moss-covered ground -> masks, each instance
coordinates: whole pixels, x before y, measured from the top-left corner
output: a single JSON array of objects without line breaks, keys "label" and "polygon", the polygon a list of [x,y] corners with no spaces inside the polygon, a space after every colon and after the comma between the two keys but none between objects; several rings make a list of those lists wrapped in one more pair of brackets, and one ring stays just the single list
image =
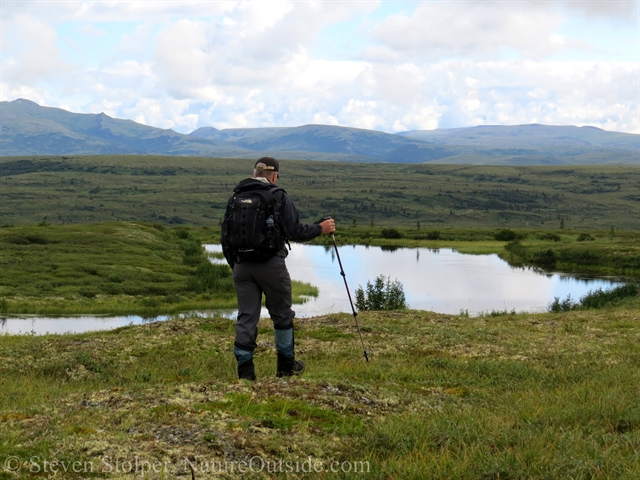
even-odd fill
[{"label": "moss-covered ground", "polygon": [[261,321],[256,361],[258,381],[237,381],[232,350],[234,323],[225,319],[188,318],[78,335],[0,337],[0,478],[193,478],[552,479],[634,479],[640,477],[640,304],[637,296],[605,309],[561,313],[502,315],[472,318],[417,311],[360,313],[358,317],[370,361],[365,363],[352,315],[338,314],[296,321],[297,355],[308,364],[302,377],[276,379],[273,334],[268,320]]}]

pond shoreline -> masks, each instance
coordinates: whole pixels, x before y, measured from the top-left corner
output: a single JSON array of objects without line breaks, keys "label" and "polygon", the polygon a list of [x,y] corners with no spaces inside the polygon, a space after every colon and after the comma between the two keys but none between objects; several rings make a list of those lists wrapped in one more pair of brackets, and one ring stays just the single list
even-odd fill
[{"label": "pond shoreline", "polygon": [[[432,311],[440,314],[478,316],[496,312],[523,313],[544,313],[556,295],[562,299],[570,294],[575,300],[590,290],[615,286],[619,279],[614,277],[602,278],[591,274],[577,276],[561,272],[546,272],[536,267],[512,267],[496,255],[464,255],[450,249],[390,248],[367,247],[360,245],[340,246],[348,282],[353,293],[379,274],[392,274],[405,284],[410,309]],[[235,318],[234,304],[231,308],[214,309],[208,308],[192,309],[181,312],[151,312],[141,315],[83,315],[15,315],[0,317],[0,331],[15,334],[35,332],[39,334],[91,331],[186,317]],[[299,318],[309,318],[333,313],[348,312],[350,308],[333,249],[326,246],[293,244],[289,262],[292,279],[303,278],[319,287],[319,296],[306,298],[308,302],[295,304],[294,308]],[[219,245],[204,245],[207,255],[215,262],[220,262]],[[460,279],[450,278],[455,270]],[[263,308],[262,317],[268,316],[268,312]],[[530,292],[542,292],[535,295]]]}]

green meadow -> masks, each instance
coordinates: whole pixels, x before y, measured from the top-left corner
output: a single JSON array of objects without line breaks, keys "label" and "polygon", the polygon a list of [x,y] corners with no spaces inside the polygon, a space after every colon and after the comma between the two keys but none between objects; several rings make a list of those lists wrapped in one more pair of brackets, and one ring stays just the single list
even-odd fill
[{"label": "green meadow", "polygon": [[[639,201],[640,174],[635,166],[513,167],[447,165],[366,164],[311,161],[282,161],[280,186],[289,191],[305,221],[313,221],[325,215],[332,215],[343,225],[437,228],[447,227],[497,228],[501,227],[555,229],[562,225],[569,229],[640,229]],[[172,225],[217,226],[232,188],[251,173],[253,160],[130,155],[126,156],[53,157],[0,157],[0,188],[4,200],[0,204],[0,224],[36,224],[44,220],[52,224],[70,224],[121,221],[142,221]]]},{"label": "green meadow", "polygon": [[[103,157],[0,158],[0,321],[3,314],[137,313],[141,315],[174,314],[170,320],[80,335],[0,335],[0,478],[85,478],[206,479],[212,478],[521,479],[635,479],[640,477],[640,297],[633,288],[630,295],[596,295],[597,302],[579,304],[558,300],[554,313],[493,312],[475,317],[412,310],[359,312],[358,319],[370,361],[366,363],[350,312],[296,320],[296,353],[308,365],[303,377],[275,378],[275,344],[269,319],[261,320],[256,355],[257,382],[238,382],[232,352],[235,325],[227,319],[176,314],[236,306],[230,268],[211,263],[201,244],[217,241],[223,206],[233,185],[248,173],[252,161],[123,156]],[[282,186],[289,191],[307,222],[329,213],[338,219],[338,243],[401,247],[453,248],[464,253],[497,253],[510,263],[548,271],[585,272],[639,281],[638,169],[626,167],[503,167],[343,164],[283,161]],[[315,295],[314,286],[296,283],[296,295]],[[328,246],[329,237],[316,239]]]}]

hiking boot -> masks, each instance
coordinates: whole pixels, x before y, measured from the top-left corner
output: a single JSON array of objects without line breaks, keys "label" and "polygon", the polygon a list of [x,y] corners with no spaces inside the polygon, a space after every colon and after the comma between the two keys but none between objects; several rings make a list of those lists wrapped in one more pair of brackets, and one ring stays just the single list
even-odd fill
[{"label": "hiking boot", "polygon": [[251,360],[238,365],[238,375],[239,379],[243,379],[251,381],[256,381],[255,369],[253,360]]},{"label": "hiking boot", "polygon": [[286,366],[279,363],[277,373],[277,377],[288,377],[294,375],[298,375],[302,374],[305,369],[305,365],[303,361],[293,359],[288,362]]},{"label": "hiking boot", "polygon": [[301,360],[295,360],[294,363],[291,373],[293,375],[299,375],[303,373],[305,369],[305,365],[303,361]]}]

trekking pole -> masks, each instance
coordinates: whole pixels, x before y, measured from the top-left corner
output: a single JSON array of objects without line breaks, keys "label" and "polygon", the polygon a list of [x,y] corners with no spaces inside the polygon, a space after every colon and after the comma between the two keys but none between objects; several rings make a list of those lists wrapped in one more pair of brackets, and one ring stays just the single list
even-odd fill
[{"label": "trekking pole", "polygon": [[340,267],[340,273],[343,277],[348,296],[351,306],[356,326],[362,346],[364,356],[367,362],[369,361],[368,352],[366,351],[361,332],[358,322],[357,317],[357,313],[354,306],[348,285],[346,277],[342,264],[334,234],[332,232],[331,236]]}]

